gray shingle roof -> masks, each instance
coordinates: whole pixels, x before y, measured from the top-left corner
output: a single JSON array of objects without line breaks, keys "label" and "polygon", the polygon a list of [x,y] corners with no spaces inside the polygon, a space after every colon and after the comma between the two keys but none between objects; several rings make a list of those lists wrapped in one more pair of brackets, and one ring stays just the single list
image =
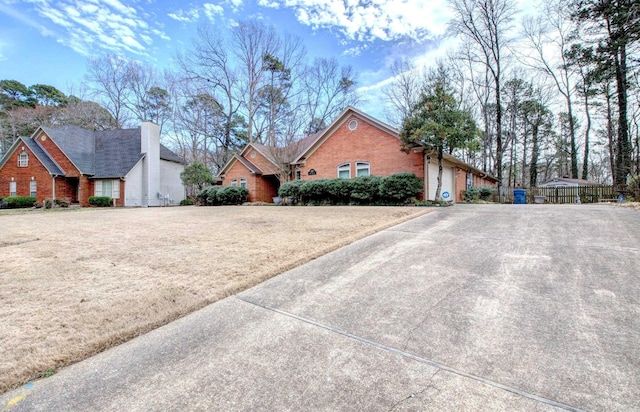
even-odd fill
[{"label": "gray shingle roof", "polygon": [[80,171],[83,175],[95,175],[95,132],[75,126],[67,125],[59,128],[54,128],[44,127],[42,128],[54,141]]},{"label": "gray shingle roof", "polygon": [[141,152],[140,129],[125,129],[123,130],[112,130],[95,132],[95,178],[111,178],[124,177],[143,156]]},{"label": "gray shingle roof", "polygon": [[164,160],[170,161],[182,164],[183,164],[187,163],[182,158],[172,151],[166,147],[164,145],[160,144],[160,158]]},{"label": "gray shingle roof", "polygon": [[65,174],[63,170],[56,163],[42,148],[35,139],[25,138],[19,138],[33,153],[43,165],[51,175],[56,175],[61,176]]},{"label": "gray shingle roof", "polygon": [[[144,155],[141,151],[141,144],[140,140],[141,128],[130,129],[95,131],[88,130],[75,126],[64,126],[60,128],[42,128],[47,133],[83,174],[92,176],[96,178],[109,178],[124,177]],[[160,145],[160,159],[185,164],[184,160],[165,146]]]}]

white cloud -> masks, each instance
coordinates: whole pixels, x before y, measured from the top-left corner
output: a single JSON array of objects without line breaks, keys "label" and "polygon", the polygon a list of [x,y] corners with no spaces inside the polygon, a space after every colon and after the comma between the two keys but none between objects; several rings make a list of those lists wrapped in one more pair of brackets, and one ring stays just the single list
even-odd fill
[{"label": "white cloud", "polygon": [[257,3],[258,6],[276,9],[278,9],[280,8],[280,4],[275,0],[258,0]]},{"label": "white cloud", "polygon": [[205,3],[203,6],[205,15],[211,20],[214,20],[216,16],[220,16],[224,14],[224,10],[222,6],[209,3]]},{"label": "white cloud", "polygon": [[[128,52],[140,55],[147,55],[146,47],[152,45],[154,37],[164,39],[168,38],[162,31],[149,25],[134,7],[129,6],[120,0],[23,0],[31,5],[41,20],[50,22],[58,28],[57,33],[47,30],[40,30],[46,35],[55,37],[57,42],[67,46],[79,53],[85,55],[95,54],[97,50],[102,49],[117,52]],[[22,21],[36,19],[13,10],[13,16]],[[32,27],[45,27],[34,24],[29,23]]]},{"label": "white cloud", "polygon": [[194,9],[187,11],[181,9],[174,12],[168,14],[168,18],[169,17],[177,21],[188,23],[198,20],[199,16],[199,9]]},{"label": "white cloud", "polygon": [[229,6],[233,12],[233,13],[237,13],[243,6],[243,0],[225,0],[225,4]]},{"label": "white cloud", "polygon": [[295,11],[298,21],[303,24],[316,28],[323,28],[336,29],[350,40],[365,41],[372,41],[378,39],[387,41],[405,37],[420,39],[428,35],[440,35],[445,32],[450,13],[445,0],[345,0],[259,0],[258,4],[267,7],[281,6],[291,8]]}]

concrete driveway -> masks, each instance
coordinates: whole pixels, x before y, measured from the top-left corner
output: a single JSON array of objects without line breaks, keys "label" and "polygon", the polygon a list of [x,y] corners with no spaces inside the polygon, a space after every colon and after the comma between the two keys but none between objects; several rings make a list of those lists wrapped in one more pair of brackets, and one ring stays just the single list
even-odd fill
[{"label": "concrete driveway", "polygon": [[640,212],[611,206],[589,205],[459,205],[442,209],[361,240],[235,296],[226,299],[139,338],[0,397],[0,408],[16,411],[104,411],[227,410],[259,411],[308,410],[334,411],[547,410],[640,411]]}]

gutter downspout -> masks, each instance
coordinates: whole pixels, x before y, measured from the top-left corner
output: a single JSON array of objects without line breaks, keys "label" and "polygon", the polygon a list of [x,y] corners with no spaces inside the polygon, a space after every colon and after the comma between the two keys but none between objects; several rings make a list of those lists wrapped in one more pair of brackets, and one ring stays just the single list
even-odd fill
[{"label": "gutter downspout", "polygon": [[52,175],[52,201],[55,203],[56,196],[55,191],[56,176],[54,175]]}]

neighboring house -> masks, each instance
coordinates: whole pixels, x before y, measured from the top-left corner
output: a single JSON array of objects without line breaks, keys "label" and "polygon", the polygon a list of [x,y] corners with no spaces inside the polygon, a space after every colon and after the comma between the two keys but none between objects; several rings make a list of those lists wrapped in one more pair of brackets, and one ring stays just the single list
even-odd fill
[{"label": "neighboring house", "polygon": [[590,186],[600,186],[600,183],[581,179],[576,179],[568,178],[562,177],[564,178],[553,178],[553,179],[538,185],[537,187],[567,187]]},{"label": "neighboring house", "polygon": [[138,129],[93,131],[74,126],[66,126],[59,128],[39,127],[31,137],[19,137],[0,160],[0,196],[34,196],[40,203],[46,199],[67,198],[73,203],[87,207],[89,196],[110,196],[117,206],[158,206],[179,203],[185,196],[185,191],[179,175],[184,168],[184,160],[161,144],[159,126],[144,121]]},{"label": "neighboring house", "polygon": [[[434,201],[437,184],[438,165],[436,153],[419,147],[407,153],[400,150],[399,132],[390,126],[350,106],[327,129],[311,135],[287,147],[274,149],[257,143],[250,143],[224,166],[219,175],[224,185],[245,186],[249,191],[249,202],[271,202],[276,195],[283,175],[288,178],[310,180],[328,178],[351,178],[359,176],[375,175],[383,177],[402,172],[414,173],[423,180],[426,198]],[[496,186],[497,179],[471,166],[452,156],[445,154],[442,184],[442,197],[453,202],[462,200],[462,191],[469,187]]]}]

